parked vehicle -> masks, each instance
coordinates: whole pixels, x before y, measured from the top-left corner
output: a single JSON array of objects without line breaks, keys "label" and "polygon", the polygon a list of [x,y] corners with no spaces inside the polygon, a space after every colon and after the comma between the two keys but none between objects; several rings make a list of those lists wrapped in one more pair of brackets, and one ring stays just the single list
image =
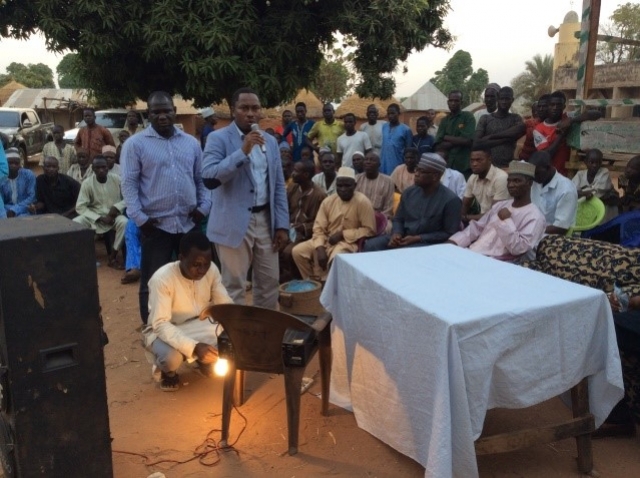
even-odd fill
[{"label": "parked vehicle", "polygon": [[[124,109],[110,109],[106,110],[99,110],[95,112],[96,118],[95,123],[108,129],[111,133],[115,142],[116,146],[119,144],[118,133],[125,128],[127,115],[130,110]],[[86,126],[84,120],[78,123],[76,128],[66,131],[64,137],[64,141],[68,143],[73,144],[80,128]],[[136,111],[139,120],[139,124],[146,126],[147,122],[145,118],[146,112]]]},{"label": "parked vehicle", "polygon": [[18,108],[0,108],[0,132],[4,133],[8,137],[9,147],[16,147],[20,150],[21,162],[26,166],[28,157],[37,154],[41,152],[45,143],[50,140],[53,123],[42,123],[36,111],[32,109]]}]

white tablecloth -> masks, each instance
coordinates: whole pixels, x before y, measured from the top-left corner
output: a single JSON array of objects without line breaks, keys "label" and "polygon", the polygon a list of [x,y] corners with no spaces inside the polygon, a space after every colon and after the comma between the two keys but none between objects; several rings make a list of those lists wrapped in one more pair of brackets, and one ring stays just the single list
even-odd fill
[{"label": "white tablecloth", "polygon": [[611,311],[605,293],[517,266],[491,259],[451,244],[382,252],[337,255],[321,297],[322,304],[333,314],[332,332],[333,360],[330,402],[354,411],[359,426],[427,468],[425,476],[471,478],[478,475],[474,443],[481,433],[486,411],[494,407],[517,408],[528,407],[563,393],[588,375],[590,405],[598,426],[623,395],[623,383]]}]

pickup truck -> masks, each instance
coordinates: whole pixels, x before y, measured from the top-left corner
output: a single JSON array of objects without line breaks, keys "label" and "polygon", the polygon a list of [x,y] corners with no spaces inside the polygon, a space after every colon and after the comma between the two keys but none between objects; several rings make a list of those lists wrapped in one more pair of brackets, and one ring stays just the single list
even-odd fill
[{"label": "pickup truck", "polygon": [[36,111],[32,109],[18,108],[0,108],[0,131],[9,137],[9,147],[16,147],[20,150],[21,163],[26,166],[28,156],[34,155],[41,152],[45,143],[50,140],[51,131],[53,127],[53,123],[42,123]]}]

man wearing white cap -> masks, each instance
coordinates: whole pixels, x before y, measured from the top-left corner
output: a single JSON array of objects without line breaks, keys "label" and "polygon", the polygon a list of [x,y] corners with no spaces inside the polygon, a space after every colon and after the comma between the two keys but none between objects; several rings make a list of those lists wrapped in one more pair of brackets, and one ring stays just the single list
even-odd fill
[{"label": "man wearing white cap", "polygon": [[367,240],[363,251],[377,251],[392,248],[425,246],[444,242],[460,228],[461,208],[461,201],[453,191],[441,184],[440,180],[446,169],[446,163],[442,157],[434,153],[424,153],[421,158],[415,170],[415,185],[408,188],[402,193],[401,199],[393,221],[392,233]]},{"label": "man wearing white cap", "polygon": [[116,176],[121,177],[120,165],[115,162],[116,158],[116,151],[117,151],[116,147],[109,145],[105,145],[102,149],[102,156],[104,156],[107,162],[108,169],[108,173],[118,175]]},{"label": "man wearing white cap", "polygon": [[359,239],[373,236],[376,230],[375,215],[371,202],[364,194],[355,191],[356,185],[355,174],[352,168],[343,167],[338,170],[336,181],[336,194],[329,196],[322,202],[314,223],[312,239],[301,243],[293,248],[292,255],[301,275],[305,279],[312,277],[322,279],[326,278],[331,261],[337,254],[357,252]]},{"label": "man wearing white cap", "polygon": [[531,190],[535,174],[536,167],[528,162],[512,161],[509,165],[509,172],[507,186],[512,199],[500,201],[493,205],[491,209],[477,221],[471,221],[467,228],[453,235],[448,242],[500,260],[511,261],[516,261],[521,257],[530,257],[544,234],[546,223],[544,216],[540,211],[531,201]]},{"label": "man wearing white cap", "polygon": [[214,109],[210,107],[206,107],[199,111],[204,119],[204,123],[200,138],[202,150],[205,148],[207,136],[214,131],[217,121],[215,117],[215,113]]}]

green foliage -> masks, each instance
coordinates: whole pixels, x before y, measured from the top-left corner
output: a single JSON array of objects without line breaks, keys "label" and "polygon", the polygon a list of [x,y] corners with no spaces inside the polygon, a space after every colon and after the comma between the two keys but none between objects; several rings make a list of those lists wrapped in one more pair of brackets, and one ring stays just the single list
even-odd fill
[{"label": "green foliage", "polygon": [[488,72],[481,68],[474,72],[473,68],[472,57],[468,52],[461,50],[457,50],[442,70],[436,71],[435,75],[430,81],[442,92],[446,95],[453,90],[460,90],[463,94],[462,108],[472,103],[481,100],[482,93],[489,82]]},{"label": "green foliage", "polygon": [[[601,26],[601,34],[618,37],[630,40],[640,40],[640,4],[634,3],[627,3],[623,5],[619,5],[610,17],[610,23]],[[602,63],[616,63],[640,59],[640,46],[634,45],[626,45],[617,43],[597,42],[596,60]]]},{"label": "green foliage", "polygon": [[25,65],[21,63],[13,62],[6,67],[7,75],[0,75],[0,84],[5,84],[12,80],[14,80],[29,88],[55,88],[55,84],[53,78],[53,72],[48,66],[42,63]]},{"label": "green foliage", "polygon": [[74,53],[69,53],[64,56],[56,68],[56,72],[58,76],[58,83],[60,88],[66,88],[77,89],[84,88],[87,83],[83,76],[82,64],[78,61],[78,55]]},{"label": "green foliage", "polygon": [[[311,89],[316,96],[324,103],[333,102],[339,103],[346,96],[352,92],[355,85],[356,75],[353,71],[354,70],[353,63],[354,57],[353,53],[347,53],[340,48],[334,48],[325,52],[318,72],[313,79],[311,85]],[[347,41],[344,45],[348,46]]]},{"label": "green foliage", "polygon": [[195,2],[190,0],[131,1],[127,0],[5,0],[0,5],[0,36],[27,37],[37,29],[44,33],[49,48],[55,51],[69,49],[77,53],[88,86],[103,106],[122,105],[159,88],[194,100],[198,106],[228,98],[239,86],[251,86],[259,91],[266,107],[291,99],[298,89],[311,86],[321,66],[324,49],[333,44],[337,32],[355,39],[353,67],[360,79],[356,91],[363,96],[391,97],[396,85],[391,76],[398,63],[405,61],[412,51],[420,51],[428,45],[447,48],[452,37],[442,24],[449,7],[449,0],[208,0]]},{"label": "green foliage", "polygon": [[525,100],[525,106],[528,107],[542,95],[551,92],[553,73],[553,57],[549,55],[542,56],[538,54],[534,56],[531,60],[525,62],[525,71],[516,76],[511,82],[511,87],[513,88],[515,97],[522,96]]}]

